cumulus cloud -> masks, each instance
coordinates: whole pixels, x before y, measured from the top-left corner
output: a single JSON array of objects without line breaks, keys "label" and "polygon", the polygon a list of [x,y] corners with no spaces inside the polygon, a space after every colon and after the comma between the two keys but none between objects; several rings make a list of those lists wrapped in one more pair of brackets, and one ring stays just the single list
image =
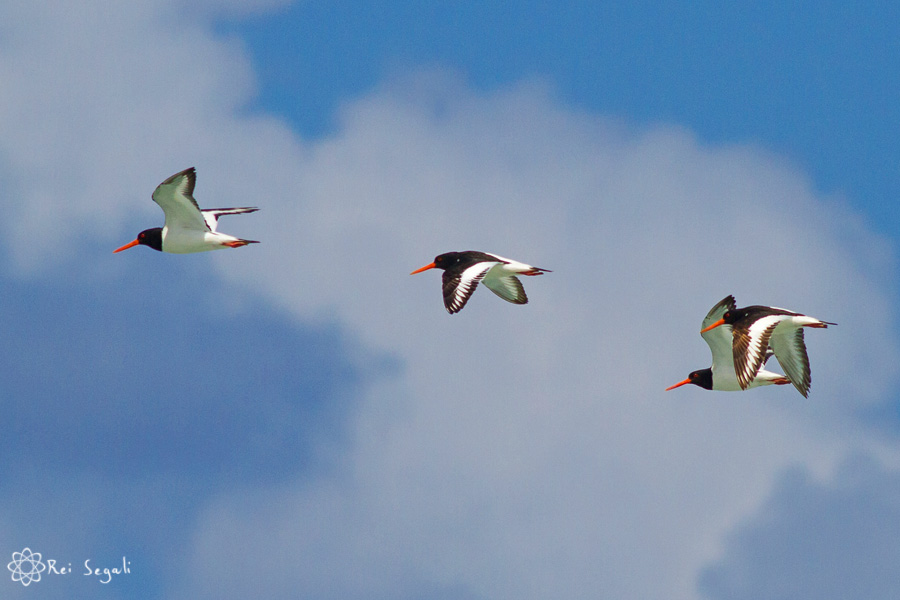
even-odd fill
[{"label": "cumulus cloud", "polygon": [[[19,201],[9,216],[22,224],[7,242],[8,262],[30,274],[72,256],[117,272],[109,250],[161,216],[148,194],[162,178],[196,164],[200,204],[262,206],[238,233],[264,242],[250,251],[219,253],[207,259],[226,283],[242,285],[301,320],[337,320],[366,344],[403,361],[403,376],[371,385],[357,401],[348,447],[337,448],[314,476],[237,488],[205,499],[182,571],[167,574],[172,597],[444,597],[495,598],[696,597],[697,575],[721,550],[723,536],[762,505],[787,465],[827,474],[849,449],[871,445],[852,417],[858,409],[885,404],[895,384],[896,343],[882,327],[897,311],[885,274],[893,270],[892,245],[876,236],[839,198],[822,198],[791,162],[751,146],[709,147],[680,127],[661,125],[643,130],[563,106],[540,82],[479,94],[461,78],[441,71],[398,77],[343,109],[336,134],[314,142],[299,140],[282,121],[241,111],[253,92],[253,73],[238,42],[215,37],[205,21],[185,20],[173,5],[142,3],[140,7],[96,4],[83,14],[33,11],[0,51],[4,99],[0,125],[4,174]],[[711,360],[697,329],[708,308],[730,292],[743,304],[777,304],[841,324],[807,336],[813,367],[813,397],[807,401],[786,387],[716,395],[696,388],[661,391]],[[438,274],[406,275],[443,251],[485,249],[554,271],[525,281],[531,304],[513,307],[480,289],[463,312],[451,318],[442,309]],[[99,16],[121,25],[100,44],[94,31]],[[59,244],[71,244],[72,254],[60,259]],[[16,7],[0,9],[7,24]],[[110,242],[102,251],[91,235]]]},{"label": "cumulus cloud", "polygon": [[[237,538],[250,556],[262,556],[276,531],[283,560],[253,562],[273,596],[307,588],[324,597],[357,597],[456,586],[475,597],[645,597],[693,597],[697,571],[717,550],[719,537],[765,498],[775,476],[796,462],[825,473],[858,434],[840,421],[862,406],[883,402],[895,380],[889,366],[896,357],[896,344],[867,318],[887,319],[892,310],[890,291],[881,278],[894,265],[885,241],[877,238],[838,199],[817,197],[806,178],[786,160],[752,147],[707,148],[682,129],[664,126],[642,131],[561,107],[540,84],[478,95],[453,76],[431,73],[397,80],[345,109],[339,133],[312,146],[297,167],[297,201],[275,204],[266,222],[268,270],[247,255],[228,261],[224,276],[250,282],[302,317],[336,313],[371,344],[396,351],[406,363],[405,378],[393,388],[373,391],[357,416],[356,446],[337,480],[279,490],[277,498],[220,499],[196,532],[195,564],[200,566]],[[694,388],[665,395],[661,389],[711,360],[697,328],[708,307],[730,292],[741,302],[786,305],[842,324],[808,336],[815,381],[812,401],[804,401],[791,388],[716,395]],[[406,275],[441,251],[475,248],[496,252],[554,270],[553,274],[525,281],[532,303],[512,308],[480,290],[460,316],[443,314],[437,275]],[[194,582],[205,589],[250,591],[259,582],[219,575]],[[852,376],[857,368],[869,374],[863,385]],[[861,293],[870,312],[858,314]]]}]

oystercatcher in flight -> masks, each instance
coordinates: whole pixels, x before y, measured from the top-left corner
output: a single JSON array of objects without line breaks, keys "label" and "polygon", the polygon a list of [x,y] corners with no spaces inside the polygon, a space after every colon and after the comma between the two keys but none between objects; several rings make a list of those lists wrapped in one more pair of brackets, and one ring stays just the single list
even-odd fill
[{"label": "oystercatcher in flight", "polygon": [[[691,372],[685,380],[666,388],[668,391],[686,384],[693,384],[708,390],[735,391],[772,384],[781,385],[792,382],[785,376],[765,370],[765,360],[759,367],[755,377],[751,380],[748,386],[741,387],[736,376],[733,359],[731,326],[712,328],[712,324],[721,320],[727,311],[734,310],[736,306],[733,296],[729,295],[714,306],[702,321],[700,333],[709,346],[712,354],[712,367]],[[766,360],[772,356],[772,351],[768,350]]]},{"label": "oystercatcher in flight", "polygon": [[536,276],[551,271],[501,257],[497,255],[478,251],[466,251],[462,252],[450,252],[437,256],[433,262],[412,272],[416,274],[432,268],[445,270],[442,277],[444,302],[447,311],[451,314],[459,312],[466,304],[480,281],[502,299],[515,304],[526,304],[528,300],[523,287],[516,275]]},{"label": "oystercatcher in flight", "polygon": [[251,240],[246,240],[217,232],[217,220],[219,216],[256,212],[258,208],[250,207],[201,210],[192,195],[196,180],[196,170],[192,167],[170,177],[160,184],[152,194],[152,198],[163,210],[165,214],[164,227],[147,229],[138,234],[137,239],[115,250],[114,254],[140,244],[160,251],[179,254],[200,252],[226,248],[235,248],[258,242]]},{"label": "oystercatcher in flight", "polygon": [[811,380],[810,366],[803,331],[803,327],[824,328],[836,324],[798,313],[775,307],[755,305],[739,309],[731,307],[718,319],[703,328],[700,332],[705,333],[729,324],[732,330],[732,353],[737,380],[742,389],[750,387],[753,377],[763,363],[770,347],[787,376],[796,388],[804,397],[808,397]]}]

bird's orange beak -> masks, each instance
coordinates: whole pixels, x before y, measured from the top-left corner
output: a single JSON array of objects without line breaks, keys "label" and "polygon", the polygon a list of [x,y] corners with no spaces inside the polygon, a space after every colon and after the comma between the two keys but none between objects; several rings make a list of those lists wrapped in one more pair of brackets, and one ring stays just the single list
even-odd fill
[{"label": "bird's orange beak", "polygon": [[137,239],[113,251],[113,253],[117,253],[130,248],[139,244],[139,240]]},{"label": "bird's orange beak", "polygon": [[707,327],[701,330],[701,334],[724,324],[725,324],[725,320],[724,319],[720,319]]},{"label": "bird's orange beak", "polygon": [[664,391],[669,391],[678,387],[691,383],[689,378],[688,378],[665,389],[667,390]]},{"label": "bird's orange beak", "polygon": [[435,267],[435,263],[431,263],[412,272],[409,274],[417,274]]}]

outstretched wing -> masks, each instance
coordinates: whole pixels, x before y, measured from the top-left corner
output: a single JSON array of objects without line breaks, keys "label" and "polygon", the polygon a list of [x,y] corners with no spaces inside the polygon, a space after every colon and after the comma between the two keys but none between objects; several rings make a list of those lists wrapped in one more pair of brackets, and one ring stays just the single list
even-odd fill
[{"label": "outstretched wing", "polygon": [[805,345],[803,328],[798,327],[776,328],[770,339],[770,344],[780,365],[797,390],[806,398],[811,384],[811,374],[807,350]]},{"label": "outstretched wing", "polygon": [[523,287],[520,281],[517,277],[512,275],[500,276],[495,276],[489,274],[483,278],[482,283],[499,297],[511,303],[518,304],[526,304],[528,300]]},{"label": "outstretched wing", "polygon": [[733,328],[733,356],[735,371],[740,387],[745,390],[754,379],[765,361],[771,336],[777,326],[786,317],[782,315],[771,315],[754,321],[749,328]]},{"label": "outstretched wing", "polygon": [[152,198],[163,210],[165,214],[165,224],[168,229],[182,229],[202,231],[211,231],[196,201],[192,196],[196,180],[195,168],[191,167],[170,177],[160,184],[152,194]]},{"label": "outstretched wing", "polygon": [[[713,367],[715,371],[733,369],[732,326],[725,324],[700,334],[711,349]],[[701,330],[715,322],[721,320],[726,312],[735,309],[736,305],[733,296],[729,295],[713,307],[702,321]]]},{"label": "outstretched wing", "polygon": [[452,314],[460,311],[468,301],[478,284],[484,277],[488,270],[498,263],[494,262],[479,262],[457,274],[452,274],[448,271],[444,271],[442,279],[444,302],[446,309]]}]

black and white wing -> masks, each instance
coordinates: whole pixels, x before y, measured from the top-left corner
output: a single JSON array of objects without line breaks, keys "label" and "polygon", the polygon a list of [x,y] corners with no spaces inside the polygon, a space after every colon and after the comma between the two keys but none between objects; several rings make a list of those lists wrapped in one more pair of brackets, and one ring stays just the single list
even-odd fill
[{"label": "black and white wing", "polygon": [[446,308],[450,314],[458,313],[465,305],[479,283],[490,269],[498,263],[494,262],[479,262],[467,268],[460,273],[453,274],[449,271],[444,271],[442,279],[444,303]]},{"label": "black and white wing", "polygon": [[735,371],[741,389],[747,389],[756,376],[766,359],[771,336],[779,323],[787,317],[783,315],[769,315],[752,322],[748,327],[733,327],[733,358]]}]

